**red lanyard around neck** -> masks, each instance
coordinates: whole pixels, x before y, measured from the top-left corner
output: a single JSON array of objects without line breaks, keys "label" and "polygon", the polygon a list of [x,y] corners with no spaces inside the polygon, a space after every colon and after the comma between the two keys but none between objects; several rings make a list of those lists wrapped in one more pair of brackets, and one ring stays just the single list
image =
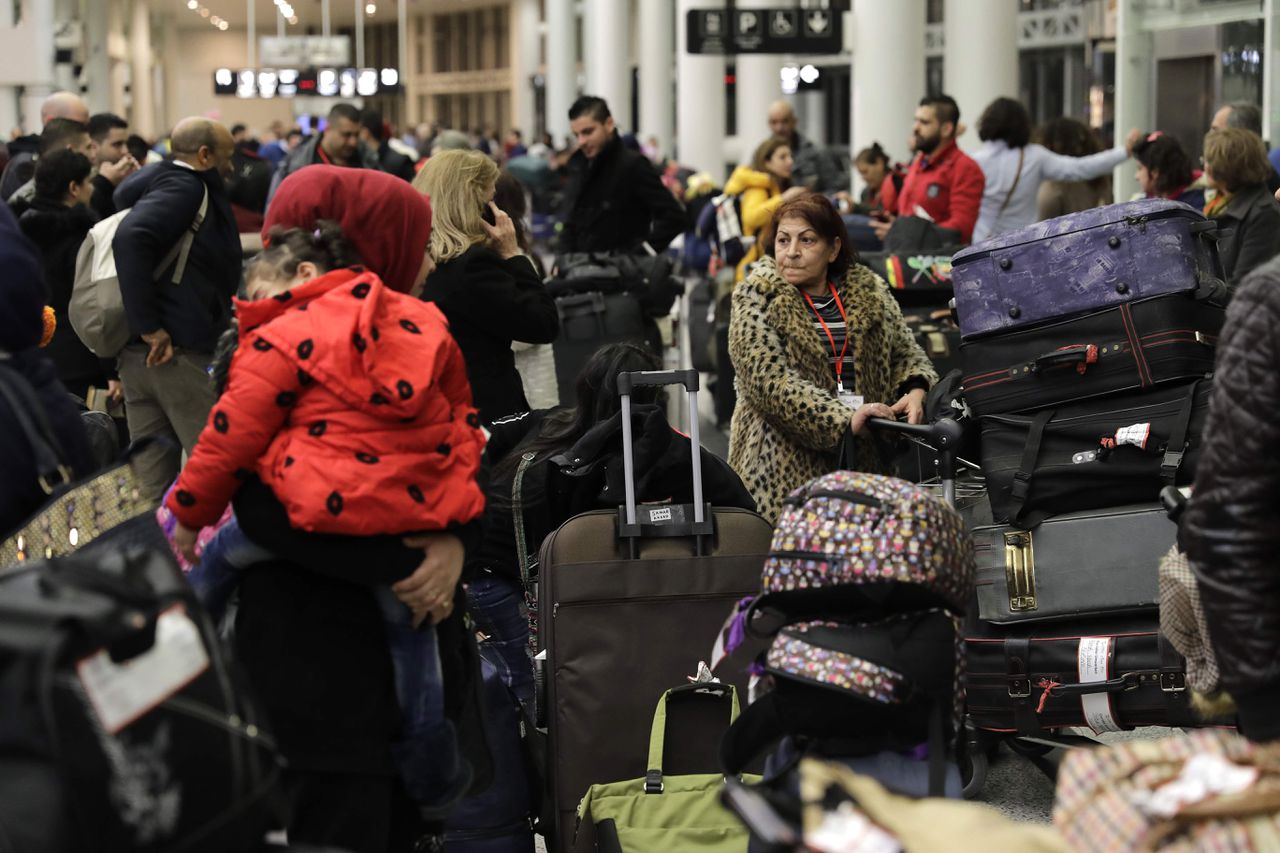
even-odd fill
[{"label": "red lanyard around neck", "polygon": [[814,304],[812,297],[807,292],[801,291],[818,320],[830,343],[832,352],[836,358],[835,369],[838,391],[843,394],[842,374],[844,366],[844,359],[849,343],[849,332],[846,312],[835,287],[828,282],[829,288],[845,326],[845,336],[842,347],[837,355],[833,335],[823,317]]}]

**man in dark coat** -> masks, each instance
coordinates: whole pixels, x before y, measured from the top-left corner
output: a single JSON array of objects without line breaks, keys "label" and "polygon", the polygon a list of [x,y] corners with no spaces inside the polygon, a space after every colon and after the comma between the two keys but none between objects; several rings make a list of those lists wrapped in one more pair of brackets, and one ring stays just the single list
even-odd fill
[{"label": "man in dark coat", "polygon": [[365,109],[361,114],[360,140],[369,149],[375,152],[379,169],[407,181],[412,182],[416,174],[413,161],[407,156],[394,150],[387,141],[382,114],[375,109]]},{"label": "man in dark coat", "polygon": [[128,152],[127,141],[129,136],[128,123],[122,117],[109,113],[100,113],[92,116],[87,124],[89,135],[95,147],[95,161],[96,173],[93,178],[93,196],[89,207],[100,220],[115,214],[114,192],[123,180],[140,168],[140,163]]},{"label": "man in dark coat", "polygon": [[[10,144],[10,159],[0,180],[0,198],[7,200],[20,187],[32,178],[34,171],[34,163],[39,151],[39,137],[35,135],[21,137]],[[82,98],[72,92],[60,91],[52,94],[41,103],[40,118],[42,128],[55,118],[70,119],[84,124],[89,121],[90,112]]]},{"label": "man in dark coat", "polygon": [[[230,171],[234,145],[224,125],[204,118],[187,118],[178,123],[170,137],[174,160],[145,168],[122,184],[114,196],[118,209],[132,208],[115,233],[113,248],[125,311],[134,340],[119,354],[118,369],[123,384],[130,432],[134,440],[149,436],[169,436],[189,452],[204,424],[215,398],[207,373],[216,341],[230,320],[230,300],[240,283],[240,242],[223,180]],[[143,488],[157,500],[178,471],[179,457],[175,447],[149,447],[136,456]],[[156,276],[162,261],[193,227],[195,234],[178,283],[172,280],[181,261],[177,258]],[[195,224],[206,195],[208,200],[202,223]]]},{"label": "man in dark coat", "polygon": [[605,101],[599,97],[583,96],[572,105],[569,116],[578,147],[570,159],[568,167],[570,177],[565,199],[561,250],[567,252],[633,252],[646,243],[658,253],[686,228],[685,213],[681,205],[663,185],[653,165],[640,153],[626,149],[619,139],[613,118]]},{"label": "man in dark coat", "polygon": [[276,170],[267,198],[268,208],[280,183],[292,173],[311,165],[322,164],[357,168],[378,169],[379,165],[374,152],[360,142],[360,111],[350,104],[339,103],[332,108],[327,116],[325,130],[293,149]]},{"label": "man in dark coat", "polygon": [[1232,299],[1219,343],[1212,401],[1192,495],[1180,532],[1180,543],[1195,566],[1211,643],[1219,664],[1222,686],[1237,703],[1241,732],[1254,741],[1280,741],[1280,525],[1276,518],[1280,494],[1280,377],[1280,259],[1274,259],[1250,274]]}]

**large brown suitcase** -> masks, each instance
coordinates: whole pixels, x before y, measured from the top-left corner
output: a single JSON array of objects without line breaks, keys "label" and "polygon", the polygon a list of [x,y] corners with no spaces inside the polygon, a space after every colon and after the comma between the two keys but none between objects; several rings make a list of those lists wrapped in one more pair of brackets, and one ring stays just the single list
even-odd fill
[{"label": "large brown suitcase", "polygon": [[[697,421],[692,418],[690,436],[693,449],[694,505],[636,505],[631,455],[630,387],[684,383],[690,398],[690,412],[696,413],[697,371],[626,373],[618,378],[623,407],[626,505],[616,510],[593,511],[571,518],[545,540],[540,551],[539,638],[545,655],[551,786],[557,816],[553,851],[573,850],[576,806],[591,784],[645,776],[643,745],[648,741],[653,705],[666,690],[695,674],[700,660],[707,660],[726,615],[737,601],[759,590],[761,568],[771,542],[772,528],[761,516],[747,510],[703,506]],[[684,725],[669,734],[669,773],[716,772],[716,749],[724,721],[716,714],[700,743],[697,726]],[[747,674],[741,667],[734,682],[745,695]]]}]

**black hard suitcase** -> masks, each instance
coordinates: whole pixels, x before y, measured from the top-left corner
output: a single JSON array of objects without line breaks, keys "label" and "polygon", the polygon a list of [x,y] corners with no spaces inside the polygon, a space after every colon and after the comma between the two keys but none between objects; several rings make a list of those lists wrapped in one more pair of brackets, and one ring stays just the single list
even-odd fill
[{"label": "black hard suitcase", "polygon": [[[664,691],[692,676],[715,644],[726,615],[740,599],[759,591],[761,567],[771,545],[772,525],[751,511],[701,505],[636,505],[631,464],[630,387],[684,383],[689,395],[689,411],[696,412],[697,374],[696,370],[624,374],[618,378],[623,404],[626,505],[616,510],[595,510],[572,518],[545,539],[539,554],[539,641],[545,651],[551,786],[557,824],[549,851],[568,851],[572,846],[576,806],[591,784],[645,776],[644,755],[636,746],[647,742],[654,704]],[[706,738],[690,738],[669,750],[671,773],[702,772],[715,765],[716,745],[724,721],[717,715]],[[694,498],[701,496],[700,454],[693,453]],[[743,666],[732,680],[745,696],[747,676]],[[697,418],[689,422],[692,448],[700,447]]]},{"label": "black hard suitcase", "polygon": [[1146,393],[1114,395],[1028,415],[990,415],[980,418],[982,462],[994,519],[1026,528],[1033,527],[1049,515],[1156,501],[1164,485],[1186,485],[1193,480],[1211,393],[1211,381],[1207,379],[1157,388]]},{"label": "black hard suitcase", "polygon": [[1157,572],[1160,560],[1176,539],[1177,529],[1162,505],[1143,505],[1113,509],[1093,510],[1054,516],[1030,532],[1006,525],[983,526],[973,530],[977,577],[978,618],[986,622],[1004,624],[1089,617],[1133,611],[1155,611],[1159,601]]},{"label": "black hard suitcase", "polygon": [[1145,390],[1161,384],[1200,377],[1213,371],[1216,341],[1226,313],[1221,301],[1200,298],[1188,291],[1122,304],[1076,318],[976,339],[962,344],[964,398],[976,415],[1032,411],[1114,393]]},{"label": "black hard suitcase", "polygon": [[1201,726],[1207,724],[1193,712],[1185,685],[1185,661],[1160,633],[1157,613],[1122,618],[1085,620],[1064,624],[1041,624],[998,629],[980,625],[966,637],[966,687],[969,718],[978,729],[1032,736],[1063,727],[1089,726],[1098,731],[1112,731],[1141,726]]}]

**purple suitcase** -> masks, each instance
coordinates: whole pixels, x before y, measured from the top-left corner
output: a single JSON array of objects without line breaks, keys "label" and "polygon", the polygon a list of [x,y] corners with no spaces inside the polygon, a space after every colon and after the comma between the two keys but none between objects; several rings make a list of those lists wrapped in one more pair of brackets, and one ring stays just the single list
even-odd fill
[{"label": "purple suitcase", "polygon": [[1184,203],[1161,199],[1142,199],[1047,220],[964,249],[953,257],[952,279],[961,334],[966,340],[1030,326],[1159,295],[1198,290],[1226,290],[1216,246],[1216,223]]}]

